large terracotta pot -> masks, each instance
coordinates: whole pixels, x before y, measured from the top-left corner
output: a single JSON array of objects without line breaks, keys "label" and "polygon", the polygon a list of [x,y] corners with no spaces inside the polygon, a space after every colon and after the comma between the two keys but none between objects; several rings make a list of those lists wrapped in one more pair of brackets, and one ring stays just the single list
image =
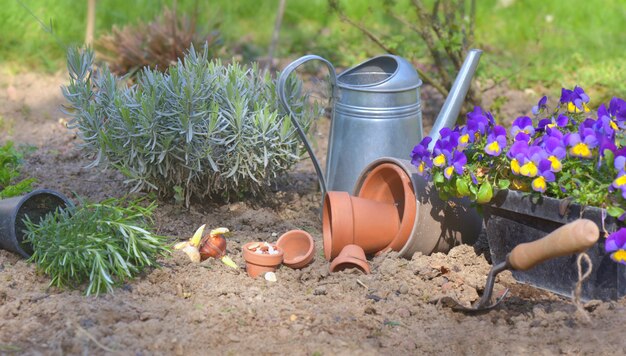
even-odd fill
[{"label": "large terracotta pot", "polygon": [[453,199],[442,202],[432,184],[417,173],[417,168],[408,160],[385,157],[373,162],[364,169],[355,186],[354,195],[360,197],[373,199],[386,202],[395,202],[399,211],[401,225],[398,235],[391,241],[387,247],[399,252],[404,258],[411,258],[416,251],[427,255],[436,252],[447,252],[451,247],[462,243],[473,244],[482,230],[482,218],[468,199]]}]

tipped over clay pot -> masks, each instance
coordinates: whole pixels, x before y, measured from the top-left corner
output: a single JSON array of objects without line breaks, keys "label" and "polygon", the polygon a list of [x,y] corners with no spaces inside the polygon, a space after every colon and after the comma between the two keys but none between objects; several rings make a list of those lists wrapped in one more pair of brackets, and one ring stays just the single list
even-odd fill
[{"label": "tipped over clay pot", "polygon": [[366,259],[365,252],[360,246],[353,244],[349,244],[344,247],[336,258],[332,262],[329,268],[331,272],[336,272],[351,268],[357,268],[366,274],[369,274],[371,272],[369,264]]},{"label": "tipped over clay pot", "polygon": [[410,161],[391,157],[385,157],[376,160],[364,169],[355,186],[354,195],[360,197],[385,202],[396,202],[400,217],[400,228],[396,237],[389,243],[388,248],[398,251],[400,255],[406,258],[411,258],[415,252],[430,254],[434,252],[447,252],[451,247],[461,243],[470,244],[475,242],[482,229],[482,218],[468,199],[453,198],[446,201],[441,200],[433,184],[418,174],[417,169]]},{"label": "tipped over clay pot", "polygon": [[[242,248],[243,257],[246,262],[246,270],[249,276],[255,278],[267,272],[274,272],[283,260],[284,253],[282,249],[274,244],[263,242],[250,242],[245,244]],[[273,249],[277,252],[272,254],[264,248],[266,246],[271,246],[271,250]]]},{"label": "tipped over clay pot", "polygon": [[400,220],[397,206],[392,202],[384,202],[363,198],[351,196],[346,192],[330,191],[325,195],[323,210],[323,230],[324,252],[327,261],[335,258],[346,245],[355,244],[361,247],[367,253],[375,253],[385,248],[396,236],[400,227]]},{"label": "tipped over clay pot", "polygon": [[387,203],[394,204],[398,212],[400,221],[400,227],[397,233],[389,243],[383,250],[391,249],[395,251],[400,251],[405,245],[411,233],[416,217],[417,201],[412,181],[410,175],[400,166],[394,163],[389,162],[376,165],[370,170],[366,170],[360,177],[354,195],[359,197]]},{"label": "tipped over clay pot", "polygon": [[303,268],[312,262],[314,258],[314,241],[312,236],[304,230],[291,230],[282,235],[276,242],[276,246],[280,247],[284,251],[283,260],[283,264],[291,268],[296,269]]}]

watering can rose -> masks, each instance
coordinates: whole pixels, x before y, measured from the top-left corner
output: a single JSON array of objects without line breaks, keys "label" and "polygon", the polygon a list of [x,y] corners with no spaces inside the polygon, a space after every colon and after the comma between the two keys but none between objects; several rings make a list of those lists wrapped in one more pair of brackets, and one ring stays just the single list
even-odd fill
[{"label": "watering can rose", "polygon": [[[601,104],[595,112],[590,109],[590,98],[582,88],[576,86],[573,90],[562,88],[560,100],[550,109],[548,96],[542,97],[532,109],[533,117],[523,116],[515,119],[508,130],[497,124],[492,114],[477,106],[467,116],[466,124],[449,129],[443,129],[431,152],[428,148],[432,140],[428,137],[424,138],[412,151],[412,162],[418,169],[418,173],[431,179],[442,198],[457,197],[467,197],[479,203],[488,203],[493,195],[493,189],[514,189],[559,198],[571,197],[575,203],[606,208],[609,215],[623,221],[626,217],[626,110],[626,101],[615,96],[607,105]],[[623,243],[614,254],[617,258],[626,261]]]}]

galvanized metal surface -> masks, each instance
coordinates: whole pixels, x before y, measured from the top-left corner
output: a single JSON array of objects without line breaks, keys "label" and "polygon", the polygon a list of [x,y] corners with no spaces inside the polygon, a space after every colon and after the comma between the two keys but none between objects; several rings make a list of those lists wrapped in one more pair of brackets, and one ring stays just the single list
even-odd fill
[{"label": "galvanized metal surface", "polygon": [[[277,90],[282,104],[289,112],[313,161],[324,195],[327,190],[351,192],[360,174],[367,165],[380,157],[391,157],[408,159],[413,147],[423,138],[421,101],[419,90],[422,82],[416,71],[408,61],[398,56],[384,55],[372,58],[348,70],[336,77],[334,68],[326,59],[312,54],[300,58],[290,64],[282,71],[278,81]],[[326,174],[322,175],[318,162],[288,103],[285,88],[288,76],[301,65],[312,60],[323,61],[331,73],[332,94],[334,101],[326,164]],[[471,50],[438,117],[435,127],[450,127],[454,125],[478,62],[481,50]]]},{"label": "galvanized metal surface", "polygon": [[470,87],[471,81],[477,67],[482,51],[477,49],[471,49],[468,53],[466,58],[455,80],[433,126],[429,135],[432,139],[428,149],[432,150],[436,142],[440,136],[439,131],[445,127],[453,127],[462,107],[464,99]]}]

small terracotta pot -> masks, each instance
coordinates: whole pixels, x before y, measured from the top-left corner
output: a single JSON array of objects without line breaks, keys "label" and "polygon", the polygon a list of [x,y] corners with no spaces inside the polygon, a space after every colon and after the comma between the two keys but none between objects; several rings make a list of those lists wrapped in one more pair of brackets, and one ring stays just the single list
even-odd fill
[{"label": "small terracotta pot", "polygon": [[357,268],[366,274],[369,274],[371,272],[369,264],[366,259],[365,252],[360,246],[354,244],[350,244],[343,247],[343,248],[338,256],[334,259],[329,268],[331,272],[337,272],[345,269],[352,268]]},{"label": "small terracotta pot", "polygon": [[242,248],[243,257],[246,262],[246,270],[249,276],[255,278],[267,272],[274,272],[283,261],[284,251],[279,247],[274,245],[278,252],[279,253],[273,255],[267,254],[261,254],[253,252],[249,247],[255,244],[263,244],[263,242],[250,242],[245,244]]},{"label": "small terracotta pot", "polygon": [[276,242],[276,246],[282,249],[284,253],[283,260],[283,264],[294,269],[299,269],[304,267],[311,263],[314,258],[314,241],[312,236],[304,230],[291,230],[282,235]]},{"label": "small terracotta pot", "polygon": [[345,192],[333,192],[327,192],[324,200],[323,217],[323,229],[324,251],[327,260],[334,259],[347,244],[355,244],[359,246],[367,253],[375,253],[386,247],[396,236],[400,227],[399,211],[393,203],[383,202],[351,196]]}]

